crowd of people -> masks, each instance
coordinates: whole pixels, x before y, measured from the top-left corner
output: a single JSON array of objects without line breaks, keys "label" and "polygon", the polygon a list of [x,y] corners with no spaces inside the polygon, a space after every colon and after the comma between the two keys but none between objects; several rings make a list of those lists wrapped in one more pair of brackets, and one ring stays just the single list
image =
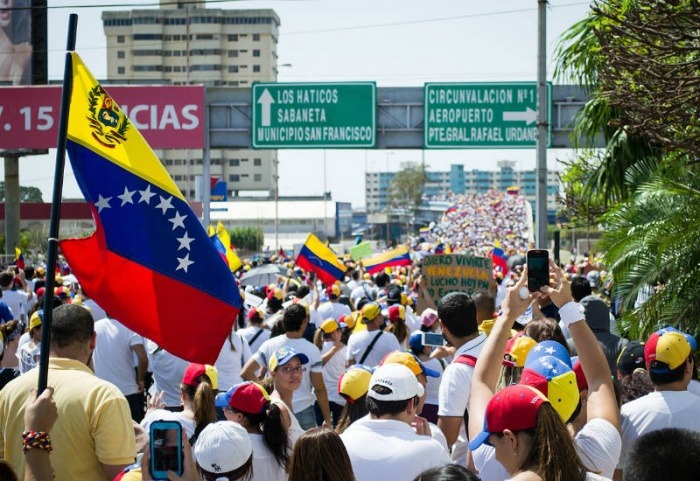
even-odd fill
[{"label": "crowd of people", "polygon": [[432,246],[444,245],[449,247],[452,252],[484,257],[493,249],[495,242],[500,242],[505,255],[525,254],[532,242],[532,221],[528,222],[528,205],[524,196],[514,193],[506,193],[494,190],[481,194],[456,194],[452,193],[442,196],[435,196],[429,200],[450,203],[440,222],[420,232],[420,240]]},{"label": "crowd of people", "polygon": [[[325,286],[311,273],[298,271],[271,284],[242,289],[244,304],[213,365],[190,364],[114,320],[80,290],[79,281],[66,270],[58,276],[53,297],[47,390],[37,396],[46,271],[40,268],[10,269],[0,274],[0,358],[0,479],[34,480],[226,480],[285,481],[610,480],[636,481],[694,479],[700,458],[700,384],[695,366],[696,339],[670,327],[641,340],[627,340],[614,332],[614,317],[594,269],[561,267],[550,262],[550,284],[535,292],[528,291],[526,271],[514,271],[501,297],[490,291],[452,292],[434,302],[428,297],[417,304],[421,286],[420,265],[388,268],[371,276],[360,265],[349,265],[344,280]],[[154,435],[161,425],[177,426],[173,436]],[[519,202],[505,197],[491,199],[497,203]],[[202,321],[193,313],[193,330]]]}]

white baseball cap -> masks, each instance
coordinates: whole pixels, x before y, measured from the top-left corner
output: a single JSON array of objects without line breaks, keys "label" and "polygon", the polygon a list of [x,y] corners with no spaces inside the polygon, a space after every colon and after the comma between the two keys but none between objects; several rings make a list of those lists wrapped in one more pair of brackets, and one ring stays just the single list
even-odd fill
[{"label": "white baseball cap", "polygon": [[252,455],[252,445],[249,435],[243,427],[231,421],[220,421],[209,425],[202,430],[193,448],[193,457],[201,469],[207,472],[215,474],[223,474],[236,470],[245,464]]},{"label": "white baseball cap", "polygon": [[424,393],[424,389],[410,369],[402,364],[392,364],[380,365],[372,375],[367,396],[382,401],[395,401],[408,400],[414,397],[421,397]]}]

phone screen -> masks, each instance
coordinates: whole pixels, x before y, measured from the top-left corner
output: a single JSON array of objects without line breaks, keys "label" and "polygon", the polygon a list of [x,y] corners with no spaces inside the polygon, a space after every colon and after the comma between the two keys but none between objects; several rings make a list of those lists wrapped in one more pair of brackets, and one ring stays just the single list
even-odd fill
[{"label": "phone screen", "polygon": [[423,344],[427,346],[445,346],[445,340],[442,334],[425,332],[423,335]]},{"label": "phone screen", "polygon": [[151,426],[150,434],[151,454],[151,471],[153,476],[162,479],[167,479],[167,471],[171,470],[182,476],[182,448],[181,429],[178,423],[172,422],[156,421]]},{"label": "phone screen", "polygon": [[528,284],[528,289],[532,292],[538,291],[542,287],[549,284],[549,254],[547,250],[532,250],[527,252]]}]

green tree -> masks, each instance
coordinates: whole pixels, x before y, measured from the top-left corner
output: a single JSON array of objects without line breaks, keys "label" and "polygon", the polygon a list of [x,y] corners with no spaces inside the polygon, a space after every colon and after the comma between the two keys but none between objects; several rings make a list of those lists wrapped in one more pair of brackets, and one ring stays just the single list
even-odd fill
[{"label": "green tree", "polygon": [[412,164],[397,172],[392,179],[389,187],[388,196],[388,205],[392,208],[403,208],[415,213],[422,203],[422,198],[427,178],[426,170],[424,164]]},{"label": "green tree", "polygon": [[[20,186],[20,202],[43,202],[41,190],[35,187]],[[0,202],[5,202],[5,182],[1,180],[0,185]]]},{"label": "green tree", "polygon": [[[594,197],[600,194],[609,212],[599,217],[605,233],[599,245],[604,251],[604,258],[614,277],[616,294],[623,300],[626,311],[622,324],[632,337],[644,337],[661,324],[673,324],[697,334],[700,309],[700,292],[696,286],[700,268],[700,230],[697,219],[700,214],[700,183],[696,166],[700,150],[697,109],[688,107],[700,105],[700,38],[697,34],[700,15],[696,0],[676,1],[607,0],[596,3],[588,17],[575,25],[562,38],[558,50],[558,74],[590,85],[592,99],[576,119],[575,134],[583,137],[584,145],[601,131],[608,143],[604,153],[585,178],[585,170],[575,163],[571,168],[584,172],[583,179],[568,171],[574,180],[583,182],[583,189],[569,188],[573,195]],[[650,299],[639,308],[634,309],[639,292],[652,292]]]},{"label": "green tree", "polygon": [[262,247],[264,240],[264,235],[262,229],[257,227],[238,227],[229,231],[232,245],[236,248],[244,251],[255,252],[259,251]]}]

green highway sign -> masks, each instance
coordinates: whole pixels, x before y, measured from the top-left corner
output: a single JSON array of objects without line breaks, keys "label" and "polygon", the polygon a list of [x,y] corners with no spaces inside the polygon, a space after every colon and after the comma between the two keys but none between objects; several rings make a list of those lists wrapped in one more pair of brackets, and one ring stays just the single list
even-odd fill
[{"label": "green highway sign", "polygon": [[252,147],[258,149],[315,148],[372,148],[376,146],[376,84],[372,82],[349,82],[345,83],[257,83],[252,85]]},{"label": "green highway sign", "polygon": [[[438,149],[535,148],[537,139],[537,84],[533,82],[513,82],[511,83],[427,83],[424,87],[424,147]],[[548,125],[547,146],[551,146],[551,120],[552,88],[551,83],[547,83],[547,121]]]}]

